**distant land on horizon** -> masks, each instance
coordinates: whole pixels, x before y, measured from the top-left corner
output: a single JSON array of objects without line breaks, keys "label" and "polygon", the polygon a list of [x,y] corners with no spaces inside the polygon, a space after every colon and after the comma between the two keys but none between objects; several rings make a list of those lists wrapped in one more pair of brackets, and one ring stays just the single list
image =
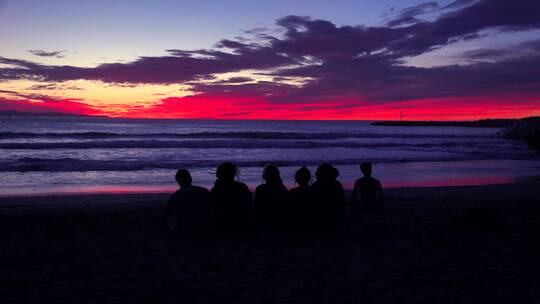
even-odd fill
[{"label": "distant land on horizon", "polygon": [[505,138],[523,140],[533,149],[540,153],[540,116],[533,116],[519,119],[485,119],[473,121],[381,121],[372,123],[372,125],[381,126],[425,127],[432,126],[453,126],[460,127],[483,128],[502,128],[502,134]]},{"label": "distant land on horizon", "polygon": [[481,120],[461,121],[380,121],[372,123],[372,125],[381,126],[447,126],[470,127],[495,128],[507,127],[522,119],[479,119]]}]

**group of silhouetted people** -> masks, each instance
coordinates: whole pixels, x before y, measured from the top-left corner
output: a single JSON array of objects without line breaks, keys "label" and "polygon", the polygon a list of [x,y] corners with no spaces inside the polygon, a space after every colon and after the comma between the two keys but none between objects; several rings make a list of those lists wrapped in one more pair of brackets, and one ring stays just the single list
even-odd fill
[{"label": "group of silhouetted people", "polygon": [[[176,174],[176,179],[180,187],[168,200],[164,216],[169,227],[175,232],[196,233],[208,231],[213,220],[218,231],[227,232],[269,231],[296,231],[311,232],[335,230],[341,227],[346,221],[346,197],[342,184],[336,179],[339,175],[338,169],[329,164],[321,164],[315,172],[316,181],[310,185],[312,177],[309,168],[301,167],[295,174],[296,187],[288,190],[283,183],[278,166],[272,165],[265,166],[262,175],[264,183],[256,187],[254,198],[247,185],[236,180],[238,169],[234,163],[224,162],[216,170],[216,180],[211,190],[192,185],[192,177],[187,169],[179,169]],[[363,211],[375,211],[383,208],[384,198],[381,183],[371,176],[372,168],[371,163],[361,163],[361,170],[364,176],[356,181],[352,192],[351,207]]]}]

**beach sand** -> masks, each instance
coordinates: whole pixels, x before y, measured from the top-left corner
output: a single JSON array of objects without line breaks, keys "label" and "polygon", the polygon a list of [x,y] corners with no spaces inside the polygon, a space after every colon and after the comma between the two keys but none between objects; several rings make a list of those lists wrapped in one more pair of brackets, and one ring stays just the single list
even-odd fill
[{"label": "beach sand", "polygon": [[[224,302],[247,303],[261,302],[362,303],[540,303],[540,196],[539,183],[529,183],[482,186],[387,189],[387,209],[379,213],[351,214],[348,227],[339,232],[309,237],[274,233],[239,237],[210,236],[200,239],[182,238],[169,232],[160,220],[166,194],[53,196],[0,199],[1,252],[0,303],[44,302],[65,303],[163,303]],[[463,224],[463,218],[476,205],[488,210],[498,210],[506,225],[506,229],[479,222],[476,226]]]}]

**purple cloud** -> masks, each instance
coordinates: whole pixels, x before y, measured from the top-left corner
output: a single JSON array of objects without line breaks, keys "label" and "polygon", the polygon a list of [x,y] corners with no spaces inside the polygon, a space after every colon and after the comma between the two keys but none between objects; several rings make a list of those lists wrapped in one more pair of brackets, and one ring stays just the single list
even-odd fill
[{"label": "purple cloud", "polygon": [[411,7],[402,10],[399,15],[387,23],[388,26],[392,27],[407,24],[416,23],[420,21],[417,16],[428,13],[433,12],[439,8],[438,2],[427,2]]},{"label": "purple cloud", "polygon": [[467,6],[474,3],[474,2],[478,0],[456,0],[452,2],[441,8],[442,9],[452,9],[461,8],[465,6]]},{"label": "purple cloud", "polygon": [[81,88],[76,86],[70,85],[65,85],[58,83],[44,83],[46,84],[41,84],[33,85],[27,88],[27,90],[84,90]]},{"label": "purple cloud", "polygon": [[500,0],[483,0],[459,10],[446,13],[433,22],[421,22],[404,28],[404,37],[391,42],[391,49],[405,55],[418,55],[425,52],[448,44],[461,39],[468,39],[475,38],[480,31],[490,29],[498,31],[514,31],[540,28],[540,2],[532,0],[525,0],[517,2]]},{"label": "purple cloud", "polygon": [[[90,68],[86,68],[70,66],[57,66],[43,65],[23,60],[0,57],[0,63],[18,66],[18,68],[0,68],[0,79],[19,79],[23,78],[40,79],[47,81],[62,81],[82,79],[89,80],[99,80],[114,83],[146,83],[163,84],[184,82],[206,77],[210,74],[237,71],[247,69],[266,69],[290,64],[294,61],[283,55],[278,54],[270,48],[261,46],[250,47],[238,43],[234,45],[234,54],[217,50],[201,50],[197,51],[169,50],[172,56],[154,57],[141,57],[131,63],[109,63]],[[227,41],[222,42],[224,47],[228,45]]]},{"label": "purple cloud", "polygon": [[44,57],[64,58],[66,55],[66,51],[63,50],[59,51],[46,51],[37,49],[35,50],[26,50],[30,53],[37,56]]},{"label": "purple cloud", "polygon": [[227,79],[221,82],[224,83],[241,83],[253,81],[253,79],[249,77],[232,77],[228,79]]}]

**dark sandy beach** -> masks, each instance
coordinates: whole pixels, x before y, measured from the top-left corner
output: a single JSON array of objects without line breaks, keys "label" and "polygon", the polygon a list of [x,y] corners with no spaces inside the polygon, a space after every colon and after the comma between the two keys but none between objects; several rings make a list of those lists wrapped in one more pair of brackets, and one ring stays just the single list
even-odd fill
[{"label": "dark sandy beach", "polygon": [[[161,223],[161,211],[167,194],[56,196],[0,199],[0,224],[2,236],[0,287],[0,303],[79,303],[165,303],[222,302],[249,303],[259,302],[360,303],[540,303],[540,237],[540,202],[539,182],[484,186],[387,189],[387,207],[384,212],[368,214],[351,214],[348,228],[336,233],[308,237],[272,233],[241,237],[210,237],[193,240],[172,235]],[[475,205],[488,212],[498,211],[504,225],[492,225],[473,215],[475,225],[463,219]]]}]

